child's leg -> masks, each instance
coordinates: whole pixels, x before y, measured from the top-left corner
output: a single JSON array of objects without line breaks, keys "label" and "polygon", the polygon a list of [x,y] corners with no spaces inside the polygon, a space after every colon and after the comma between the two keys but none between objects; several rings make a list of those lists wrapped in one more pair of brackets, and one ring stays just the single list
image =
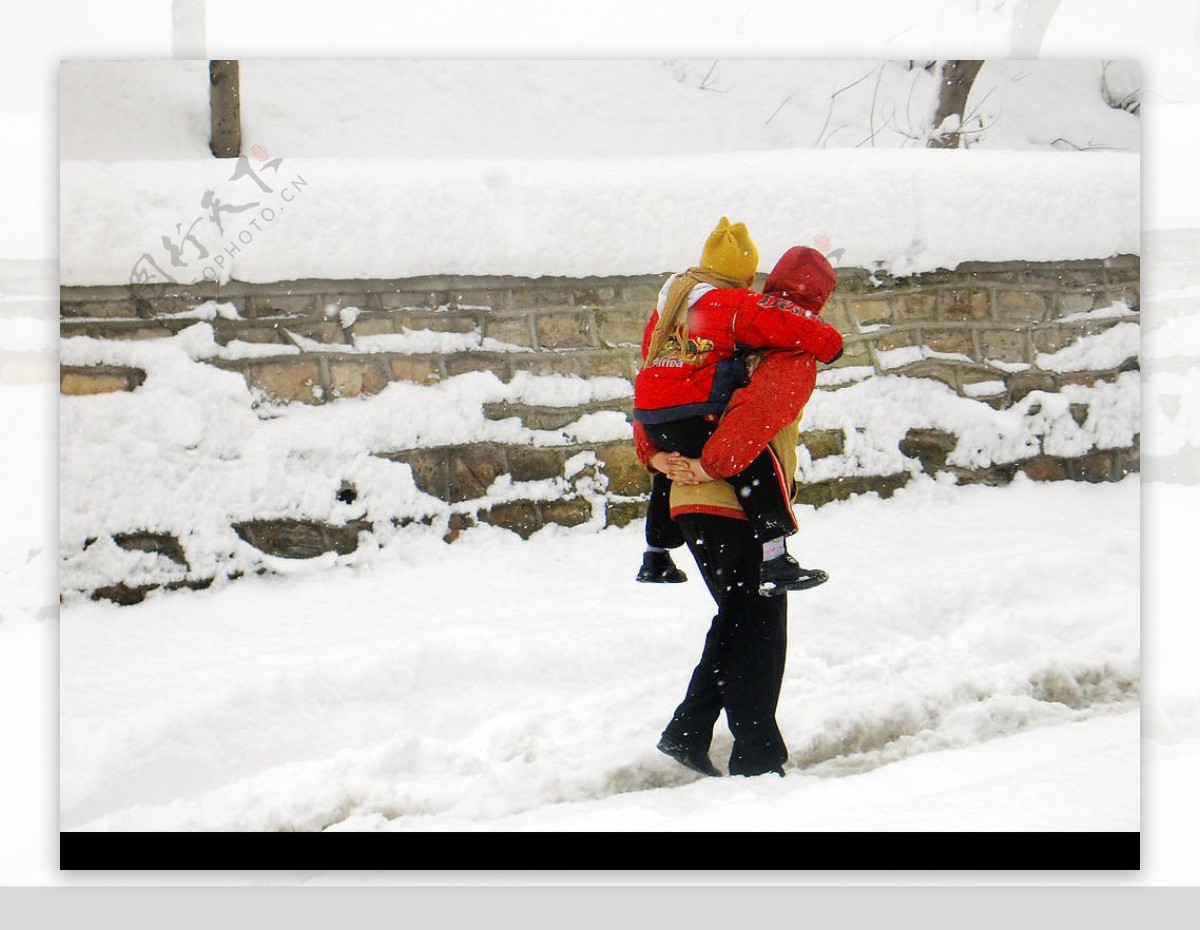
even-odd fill
[{"label": "child's leg", "polygon": [[670,513],[670,480],[665,474],[655,473],[652,478],[652,486],[645,528],[646,543],[649,548],[660,549],[668,549],[680,547],[684,541],[680,528]]},{"label": "child's leg", "polygon": [[692,417],[663,423],[645,425],[646,434],[659,449],[668,452],[677,452],[689,458],[699,458],[708,439],[717,428],[717,423],[700,417]]},{"label": "child's leg", "polygon": [[[789,501],[787,480],[773,451],[768,445],[744,471],[726,479],[735,489],[742,507],[750,521],[756,538],[762,544],[783,539],[797,532],[798,527]],[[768,558],[773,554],[782,554],[786,551],[781,545],[776,553],[763,553]]]},{"label": "child's leg", "polygon": [[791,591],[807,589],[824,583],[829,577],[822,569],[803,568],[787,551],[786,538],[797,532],[798,526],[791,508],[787,481],[780,463],[769,445],[744,471],[726,479],[735,491],[751,525],[755,538],[763,546],[759,593],[768,597]]}]

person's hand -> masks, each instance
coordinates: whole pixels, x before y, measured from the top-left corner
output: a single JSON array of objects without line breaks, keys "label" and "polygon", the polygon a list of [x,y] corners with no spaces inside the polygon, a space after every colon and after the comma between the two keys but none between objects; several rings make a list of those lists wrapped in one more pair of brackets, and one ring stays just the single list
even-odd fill
[{"label": "person's hand", "polygon": [[703,468],[699,459],[694,459],[680,456],[682,467],[678,470],[681,472],[686,472],[686,477],[674,478],[672,480],[678,480],[686,484],[698,484],[710,482],[714,480]]},{"label": "person's hand", "polygon": [[650,465],[656,470],[666,475],[670,480],[690,484],[698,483],[693,477],[693,472],[689,464],[689,460],[677,452],[657,452],[649,460]]}]

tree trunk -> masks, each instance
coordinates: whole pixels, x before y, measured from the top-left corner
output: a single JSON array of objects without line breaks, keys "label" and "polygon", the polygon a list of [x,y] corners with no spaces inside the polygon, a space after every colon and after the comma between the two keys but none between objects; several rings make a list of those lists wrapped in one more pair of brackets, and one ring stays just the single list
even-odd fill
[{"label": "tree trunk", "polygon": [[241,154],[241,142],[238,62],[234,60],[210,60],[210,98],[211,128],[210,149],[217,158],[233,158]]},{"label": "tree trunk", "polygon": [[[942,64],[938,103],[933,122],[935,134],[928,140],[928,148],[956,148],[960,146],[962,121],[970,91],[983,63],[981,60],[947,60]],[[952,116],[958,116],[958,124],[948,131],[937,134],[937,130]]]}]

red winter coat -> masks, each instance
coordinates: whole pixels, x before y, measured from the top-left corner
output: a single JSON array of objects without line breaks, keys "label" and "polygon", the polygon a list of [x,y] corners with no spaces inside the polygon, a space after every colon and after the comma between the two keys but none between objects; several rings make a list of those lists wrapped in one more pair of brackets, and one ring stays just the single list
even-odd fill
[{"label": "red winter coat", "polygon": [[[816,359],[809,352],[792,350],[763,351],[748,384],[734,392],[717,429],[705,445],[700,461],[706,473],[715,478],[724,478],[744,471],[777,432],[796,420],[812,394],[816,380]],[[819,314],[836,286],[836,274],[823,256],[805,247],[795,247],[783,255],[768,278],[763,292],[766,296],[787,298],[813,314]],[[648,467],[650,458],[659,451],[646,435],[642,424],[635,420],[633,428],[636,452],[641,462]]]},{"label": "red winter coat", "polygon": [[[745,382],[743,355],[746,351],[761,349],[797,349],[812,353],[821,361],[830,361],[840,354],[843,340],[835,328],[821,320],[817,312],[772,293],[761,295],[744,288],[720,289],[702,284],[695,287],[689,297],[687,325],[689,343],[685,352],[661,357],[643,365],[634,383],[634,419],[643,423],[658,423],[722,412],[726,408],[734,391]],[[642,350],[644,360],[660,315],[656,308],[644,330]],[[659,307],[671,283],[670,279],[663,289]]]}]

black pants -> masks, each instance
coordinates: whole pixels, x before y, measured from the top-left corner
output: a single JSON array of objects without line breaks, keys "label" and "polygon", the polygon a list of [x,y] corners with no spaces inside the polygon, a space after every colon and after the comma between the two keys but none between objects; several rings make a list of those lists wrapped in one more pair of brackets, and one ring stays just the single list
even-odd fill
[{"label": "black pants", "polygon": [[[798,530],[788,497],[788,490],[777,458],[768,445],[742,473],[725,479],[735,490],[760,544],[775,539],[792,535]],[[693,417],[664,423],[645,425],[646,433],[656,446],[664,451],[676,451],[690,458],[699,458],[708,439],[717,428],[717,423],[699,417]],[[655,472],[652,481],[652,488],[646,524],[647,545],[674,549],[683,544],[684,539],[677,525],[671,520],[669,498],[671,481],[664,475]]]},{"label": "black pants", "polygon": [[779,770],[789,755],[774,717],[782,684],[786,651],[787,597],[760,597],[757,590],[762,551],[746,521],[702,514],[685,514],[677,520],[718,608],[684,697],[663,733],[688,747],[708,752],[715,724],[723,708],[734,742],[728,768],[731,775],[756,775]]}]

